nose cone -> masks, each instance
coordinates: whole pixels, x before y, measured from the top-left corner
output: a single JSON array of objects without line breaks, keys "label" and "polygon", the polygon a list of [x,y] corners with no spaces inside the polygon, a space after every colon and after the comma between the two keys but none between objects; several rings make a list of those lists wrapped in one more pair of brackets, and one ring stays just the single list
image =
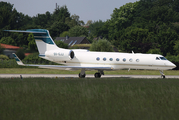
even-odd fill
[{"label": "nose cone", "polygon": [[173,64],[173,68],[174,68],[178,67],[176,65],[172,63]]},{"label": "nose cone", "polygon": [[171,69],[175,68],[176,66],[174,63],[170,62],[169,62],[165,65]]}]

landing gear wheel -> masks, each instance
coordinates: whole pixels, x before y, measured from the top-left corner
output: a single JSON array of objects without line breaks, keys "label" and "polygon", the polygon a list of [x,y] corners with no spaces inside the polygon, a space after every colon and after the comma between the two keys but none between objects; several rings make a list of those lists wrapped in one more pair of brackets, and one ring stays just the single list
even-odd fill
[{"label": "landing gear wheel", "polygon": [[160,70],[161,76],[161,78],[165,79],[165,75],[162,70],[161,72]]},{"label": "landing gear wheel", "polygon": [[86,74],[82,75],[81,74],[80,72],[79,74],[79,78],[85,78]]},{"label": "landing gear wheel", "polygon": [[161,75],[161,78],[165,79],[165,75]]},{"label": "landing gear wheel", "polygon": [[100,73],[96,73],[94,74],[95,78],[100,78],[101,76],[101,74]]}]

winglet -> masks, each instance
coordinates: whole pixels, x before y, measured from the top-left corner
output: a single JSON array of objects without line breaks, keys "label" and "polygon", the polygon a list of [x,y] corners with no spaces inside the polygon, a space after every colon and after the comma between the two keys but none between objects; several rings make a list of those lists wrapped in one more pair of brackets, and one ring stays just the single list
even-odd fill
[{"label": "winglet", "polygon": [[18,57],[15,53],[11,53],[13,54],[16,61],[18,65],[22,65],[25,66],[23,63]]}]

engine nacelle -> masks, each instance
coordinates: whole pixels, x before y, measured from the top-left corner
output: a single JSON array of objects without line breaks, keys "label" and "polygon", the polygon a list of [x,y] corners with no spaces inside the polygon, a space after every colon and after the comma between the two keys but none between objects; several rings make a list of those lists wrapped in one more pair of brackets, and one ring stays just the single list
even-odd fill
[{"label": "engine nacelle", "polygon": [[62,49],[57,49],[59,50],[55,50],[47,51],[45,52],[45,56],[49,58],[49,59],[53,59],[55,61],[68,61],[74,59],[75,56],[74,51],[70,50]]}]

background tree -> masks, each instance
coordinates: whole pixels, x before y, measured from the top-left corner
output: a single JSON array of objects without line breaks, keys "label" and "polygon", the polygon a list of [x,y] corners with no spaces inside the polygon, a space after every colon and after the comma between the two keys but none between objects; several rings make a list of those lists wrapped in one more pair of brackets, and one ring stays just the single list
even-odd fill
[{"label": "background tree", "polygon": [[24,33],[11,33],[11,35],[10,35],[14,40],[17,46],[22,46],[20,47],[24,46],[22,47],[28,47],[28,39],[27,41],[28,34]]},{"label": "background tree", "polygon": [[55,42],[58,47],[68,49],[68,44],[65,43],[59,40],[57,41],[56,39]]},{"label": "background tree", "polygon": [[84,22],[78,19],[81,18],[77,15],[75,14],[71,16],[73,22],[74,20],[75,24],[76,25],[84,25]]},{"label": "background tree", "polygon": [[69,36],[69,35],[68,31],[64,31],[64,32],[60,34],[60,37],[64,37]]},{"label": "background tree", "polygon": [[148,35],[149,37],[151,33],[150,33],[148,29],[136,28],[128,27],[125,31],[121,37],[122,40],[120,41],[121,40],[117,40],[116,39],[115,44],[119,44],[122,51],[123,51],[132,52],[130,51],[139,52],[145,53],[153,46],[153,42],[152,44],[148,39]]},{"label": "background tree", "polygon": [[109,26],[110,28],[109,24],[109,20],[103,23],[105,24],[99,27],[96,27],[94,32],[94,34],[92,30],[92,34],[93,34],[97,37],[101,36],[102,37],[107,38],[105,39],[112,40],[108,37],[109,35]]},{"label": "background tree", "polygon": [[[86,25],[90,27],[89,28],[90,34],[91,34],[96,37],[98,37],[96,33],[97,33],[97,27],[99,30],[102,26],[103,28],[103,26],[105,22],[101,21],[103,20],[95,21],[93,22],[89,20]],[[101,35],[99,34],[98,34],[99,36]]]},{"label": "background tree", "polygon": [[65,23],[71,28],[75,26],[79,26],[84,25],[84,22],[81,20],[78,19],[81,18],[77,15],[75,14],[70,17],[68,17],[65,19]]},{"label": "background tree", "polygon": [[[28,28],[25,26],[29,26],[27,25],[32,24],[32,21],[30,17],[28,16],[26,16],[21,13],[17,12],[15,8],[12,7],[14,6],[9,3],[5,2],[0,2],[0,35],[1,43],[3,43],[13,45],[23,46],[25,43],[27,46],[27,42],[23,42],[26,40],[24,40],[25,36],[22,37],[22,34],[16,35],[18,34],[14,33],[3,32],[3,30],[14,29]],[[7,41],[1,40],[4,39],[5,36]]]},{"label": "background tree", "polygon": [[54,22],[52,26],[49,28],[50,34],[52,37],[52,38],[59,37],[62,32],[64,31],[68,31],[70,27],[66,24],[61,22],[56,22],[58,21]]},{"label": "background tree", "polygon": [[8,44],[11,45],[15,45],[16,46],[17,45],[13,38],[9,37],[2,37],[0,41],[0,43]]},{"label": "background tree", "polygon": [[80,26],[76,26],[72,28],[69,30],[69,36],[72,37],[86,36],[87,37],[88,36],[88,32],[87,28]]},{"label": "background tree", "polygon": [[65,6],[59,7],[56,8],[52,15],[53,16],[51,16],[53,21],[59,21],[65,23],[65,19],[71,16],[70,15],[70,14],[66,5]]},{"label": "background tree", "polygon": [[88,20],[86,24],[85,25],[85,26],[89,26],[94,22],[92,20]]},{"label": "background tree", "polygon": [[179,41],[178,39],[175,43],[174,48],[176,55],[179,55]]},{"label": "background tree", "polygon": [[31,51],[37,51],[37,48],[34,37],[32,33],[31,32],[28,36],[27,41],[28,39],[28,49]]},{"label": "background tree", "polygon": [[[106,21],[89,21],[89,28],[80,27],[85,23],[80,20],[80,16],[76,15],[70,15],[67,6],[57,7],[53,13],[47,12],[43,14],[39,14],[34,17],[31,17],[18,12],[15,8],[14,9],[12,4],[5,2],[0,1],[0,41],[6,44],[17,45],[22,47],[28,47],[28,43],[27,39],[29,34],[17,33],[3,32],[4,29],[16,29],[20,30],[29,29],[47,29],[50,31],[52,38],[58,37],[61,35],[65,37],[67,35],[72,36],[85,36],[92,41],[94,37],[98,37],[101,36],[109,41],[114,45],[120,50],[127,52],[131,52],[132,49],[135,52],[140,52],[144,53],[148,52],[152,52],[160,50],[161,54],[165,56],[169,56],[169,59],[176,60],[173,58],[177,58],[178,53],[177,42],[179,39],[179,6],[178,8],[179,2],[176,0],[142,0],[132,3],[128,3],[124,5],[119,8],[114,9],[110,19]],[[67,30],[69,32],[63,32]]]},{"label": "background tree", "polygon": [[18,22],[16,17],[17,13],[16,9],[13,9],[13,5],[9,4],[11,3],[3,2],[1,0],[0,5],[0,28],[6,28],[13,29],[15,27],[15,23]]},{"label": "background tree", "polygon": [[157,48],[153,49],[151,49],[146,53],[157,54],[161,54],[161,50]]},{"label": "background tree", "polygon": [[21,49],[18,49],[16,53],[19,58],[20,60],[21,58],[21,60],[25,58],[25,54],[24,50],[20,48]]},{"label": "background tree", "polygon": [[8,60],[10,58],[8,56],[0,54],[0,60]]},{"label": "background tree", "polygon": [[35,25],[39,25],[41,29],[42,28],[46,28],[51,27],[49,25],[51,22],[51,18],[52,14],[51,16],[50,12],[46,12],[46,14],[38,14],[35,18],[34,16],[33,21]]},{"label": "background tree", "polygon": [[4,49],[1,45],[0,43],[0,54],[3,54]]},{"label": "background tree", "polygon": [[121,7],[119,9],[115,8],[112,15],[111,14],[111,19],[105,22],[103,26],[99,28],[96,28],[95,33],[98,36],[102,36],[106,38],[110,41],[113,40],[113,44],[117,47],[123,51],[129,52],[132,50],[139,52],[145,53],[151,49],[160,49],[163,55],[167,55],[167,53],[170,53],[171,55],[175,55],[174,48],[173,48],[175,41],[179,40],[178,36],[179,37],[177,33],[179,30],[177,24],[178,19],[179,21],[179,13],[173,8],[175,2],[170,0],[165,1],[157,0],[141,0],[134,3],[128,3]]},{"label": "background tree", "polygon": [[108,52],[113,52],[113,48],[112,45],[108,40],[104,39],[101,39],[97,41],[93,41],[93,42],[90,48],[90,51],[95,51]]}]

